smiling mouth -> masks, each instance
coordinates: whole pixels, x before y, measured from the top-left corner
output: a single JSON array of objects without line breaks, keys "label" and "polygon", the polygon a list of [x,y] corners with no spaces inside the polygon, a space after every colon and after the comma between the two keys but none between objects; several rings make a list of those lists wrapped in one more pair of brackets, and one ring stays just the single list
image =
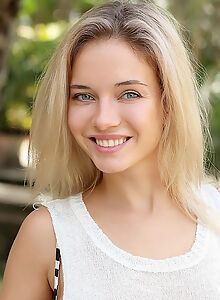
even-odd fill
[{"label": "smiling mouth", "polygon": [[[89,139],[95,143],[97,146],[98,144],[96,142],[96,138],[92,137],[90,138]],[[124,142],[126,142],[132,138],[133,137],[129,136],[127,138],[126,136],[126,141]]]}]

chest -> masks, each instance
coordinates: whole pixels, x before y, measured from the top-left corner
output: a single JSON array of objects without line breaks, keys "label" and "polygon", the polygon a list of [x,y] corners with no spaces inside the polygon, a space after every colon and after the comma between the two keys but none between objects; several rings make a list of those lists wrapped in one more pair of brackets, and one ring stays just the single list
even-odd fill
[{"label": "chest", "polygon": [[109,211],[106,213],[97,210],[94,212],[91,208],[91,216],[107,239],[108,239],[117,247],[133,255],[153,259],[164,259],[169,257],[178,256],[190,251],[195,241],[197,228],[197,224],[181,213],[179,212],[170,216],[166,215],[163,217],[157,217],[155,216],[147,217],[143,215],[131,214],[124,215],[119,213]]}]

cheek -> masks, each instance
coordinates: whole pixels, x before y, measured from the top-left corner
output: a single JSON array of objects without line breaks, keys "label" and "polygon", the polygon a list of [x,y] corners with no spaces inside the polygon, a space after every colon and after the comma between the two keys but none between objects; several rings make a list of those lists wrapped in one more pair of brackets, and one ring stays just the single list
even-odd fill
[{"label": "cheek", "polygon": [[154,105],[148,104],[150,105],[144,106],[140,109],[136,110],[135,115],[134,113],[130,115],[130,120],[132,120],[132,124],[135,124],[136,129],[141,133],[146,136],[147,139],[157,139],[161,136],[162,132],[163,117],[162,110],[158,105],[158,107]]}]

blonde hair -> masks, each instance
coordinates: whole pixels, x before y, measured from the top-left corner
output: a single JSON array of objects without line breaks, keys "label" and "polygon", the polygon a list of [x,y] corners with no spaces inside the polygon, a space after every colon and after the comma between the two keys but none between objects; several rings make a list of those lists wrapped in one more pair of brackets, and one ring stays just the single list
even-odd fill
[{"label": "blonde hair", "polygon": [[86,153],[80,148],[70,133],[67,123],[67,116],[70,76],[73,63],[79,50],[93,39],[115,38],[124,40],[136,50],[142,52],[155,68],[161,84],[162,94],[161,102],[164,112],[164,128],[159,146],[158,163],[162,180],[171,196],[185,213],[195,221],[200,221],[215,229],[218,227],[204,203],[198,199],[195,189],[199,188],[206,177],[205,164],[207,145],[207,140],[210,136],[208,128],[207,110],[200,96],[191,60],[177,21],[166,11],[151,2],[135,3],[131,1],[118,1],[106,2],[85,13],[77,23],[73,25],[57,49],[50,62],[42,79],[34,105],[30,145],[30,155],[33,163],[34,173],[30,175],[30,181],[36,194],[43,192],[49,192],[53,198],[62,198],[85,191],[97,185],[102,179],[102,172],[98,170]]}]

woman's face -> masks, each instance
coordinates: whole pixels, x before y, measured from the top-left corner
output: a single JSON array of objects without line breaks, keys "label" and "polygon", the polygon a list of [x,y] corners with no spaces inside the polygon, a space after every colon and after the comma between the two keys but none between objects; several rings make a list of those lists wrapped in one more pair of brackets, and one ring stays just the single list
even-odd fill
[{"label": "woman's face", "polygon": [[85,45],[78,54],[74,62],[70,87],[70,95],[68,111],[68,125],[72,134],[82,149],[87,153],[98,169],[106,173],[112,173],[121,172],[131,168],[151,164],[156,162],[157,150],[162,131],[162,121],[163,117],[161,103],[161,96],[160,87],[155,72],[142,55],[136,52],[125,42],[121,40],[110,38],[112,39],[93,41]]}]

